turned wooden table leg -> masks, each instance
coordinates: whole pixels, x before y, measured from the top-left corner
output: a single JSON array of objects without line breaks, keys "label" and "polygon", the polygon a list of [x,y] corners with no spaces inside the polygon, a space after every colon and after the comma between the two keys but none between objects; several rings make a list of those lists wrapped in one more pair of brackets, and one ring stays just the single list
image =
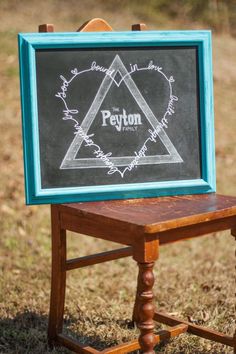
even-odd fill
[{"label": "turned wooden table leg", "polygon": [[153,270],[154,263],[139,263],[139,270],[140,278],[139,276],[140,286],[140,292],[138,295],[138,309],[139,311],[137,321],[138,319],[137,325],[141,333],[139,338],[139,342],[142,350],[145,354],[155,354],[153,349],[155,344],[154,328],[154,323],[153,318],[154,314],[153,295],[152,288],[154,283],[154,279]]},{"label": "turned wooden table leg", "polygon": [[153,272],[154,262],[158,257],[158,249],[159,243],[157,239],[150,240],[146,240],[144,238],[134,246],[134,253],[133,258],[138,262],[139,270],[137,292],[133,316],[138,328],[140,329],[140,334],[139,341],[141,349],[144,354],[155,354],[154,349],[155,344],[154,327],[154,323],[153,319],[155,310],[153,302],[153,298],[154,296],[152,290],[154,283],[154,276]]},{"label": "turned wooden table leg", "polygon": [[51,347],[56,343],[57,335],[62,332],[64,307],[65,297],[66,275],[66,270],[65,266],[66,260],[66,231],[61,229],[60,224],[59,213],[58,209],[56,205],[51,206],[52,240],[52,264],[51,287],[50,312],[49,313],[48,336],[48,342]]}]

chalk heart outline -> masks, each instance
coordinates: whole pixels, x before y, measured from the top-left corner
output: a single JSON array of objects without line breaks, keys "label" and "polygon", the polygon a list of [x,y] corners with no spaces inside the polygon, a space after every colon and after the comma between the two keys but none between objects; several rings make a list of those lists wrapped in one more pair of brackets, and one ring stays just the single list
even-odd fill
[{"label": "chalk heart outline", "polygon": [[[161,67],[157,67],[150,63],[148,67],[139,68],[135,63],[129,73],[118,55],[116,55],[111,65],[104,73],[104,78],[100,86],[90,107],[80,125],[74,116],[80,111],[76,109],[69,109],[66,100],[68,87],[71,82],[81,74],[86,74],[86,72],[93,72],[102,71],[95,68],[79,72],[77,68],[71,70],[73,77],[68,82],[61,76],[64,80],[64,86],[63,97],[59,92],[56,96],[62,99],[66,109],[62,111],[65,115],[62,119],[74,121],[74,126],[76,130],[75,136],[61,164],[60,169],[97,168],[108,168],[108,175],[118,172],[123,179],[126,172],[132,170],[139,165],[173,163],[184,162],[165,132],[164,127],[168,127],[165,121],[167,122],[166,116],[174,114],[173,102],[179,99],[172,95],[172,83],[175,81],[173,76],[167,77],[163,72]],[[97,114],[113,82],[119,88],[123,81],[133,97],[153,128],[153,131],[149,130],[150,135],[144,142],[138,152],[132,152],[131,156],[119,157],[113,157],[112,152],[104,153],[100,146],[96,144],[88,133],[89,129]],[[141,93],[132,77],[133,74],[145,70],[151,70],[163,76],[169,85],[170,97],[164,114],[161,122],[159,122]],[[166,148],[169,154],[165,155],[145,155],[148,151],[147,142],[155,142],[158,137]],[[93,154],[96,156],[92,158],[76,158],[79,150],[84,140],[86,145],[94,149]],[[119,81],[115,80],[118,72],[121,77]],[[123,170],[118,167],[124,166]]]}]

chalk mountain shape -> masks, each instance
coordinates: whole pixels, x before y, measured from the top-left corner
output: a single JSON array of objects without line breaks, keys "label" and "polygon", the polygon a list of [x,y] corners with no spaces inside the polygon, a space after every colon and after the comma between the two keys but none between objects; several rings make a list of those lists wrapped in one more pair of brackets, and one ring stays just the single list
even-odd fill
[{"label": "chalk mountain shape", "polygon": [[[169,154],[145,156],[139,158],[139,165],[155,164],[174,163],[184,162],[180,156],[164,130],[155,116],[144,98],[120,58],[117,54],[108,70],[114,72],[110,75],[105,75],[105,76],[85,117],[81,124],[83,131],[87,134],[112,84],[116,84],[118,88],[123,81],[133,97],[153,128],[154,129],[158,126],[160,127],[158,135],[162,143],[163,143]],[[60,169],[98,168],[107,168],[101,159],[95,157],[93,158],[76,158],[84,139],[78,134],[76,134],[61,164]],[[128,156],[112,157],[112,156],[108,158],[116,167],[127,166],[133,161],[134,156]],[[120,81],[117,81],[115,77],[118,71],[121,77]]]}]

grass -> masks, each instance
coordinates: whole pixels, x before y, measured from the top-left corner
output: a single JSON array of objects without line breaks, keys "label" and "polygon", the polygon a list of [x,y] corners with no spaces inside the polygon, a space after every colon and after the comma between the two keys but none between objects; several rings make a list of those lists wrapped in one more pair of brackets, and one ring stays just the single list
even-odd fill
[{"label": "grass", "polygon": [[[1,138],[0,151],[1,163],[0,184],[0,209],[1,215],[0,236],[0,353],[69,353],[66,349],[57,348],[51,352],[47,346],[46,336],[50,287],[50,221],[49,206],[25,207],[21,136],[21,122],[16,34],[20,32],[37,31],[37,24],[55,22],[57,30],[74,30],[89,18],[101,16],[113,25],[115,29],[129,29],[131,23],[140,22],[140,12],[129,9],[118,9],[114,10],[101,2],[87,1],[84,7],[76,1],[63,2],[50,0],[40,4],[34,0],[21,2],[13,1],[0,1],[0,11],[2,15],[0,26],[0,126]],[[156,282],[154,290],[157,307],[196,323],[202,324],[232,334],[233,330],[234,300],[234,241],[228,232],[224,232],[162,247],[159,260],[155,268]],[[127,340],[137,336],[137,331],[129,328],[135,292],[137,270],[133,259],[123,259],[110,263],[102,264],[69,273],[66,303],[65,325],[68,332],[72,331],[82,340],[100,348]],[[235,138],[235,120],[236,102],[234,93],[236,86],[236,72],[234,61],[236,54],[236,40],[226,35],[214,35],[214,70],[217,179],[218,192],[236,195],[235,184],[236,170],[234,166],[236,149]],[[164,345],[159,346],[156,351],[160,353],[198,353],[231,353],[232,349],[189,335],[183,335]],[[69,233],[69,256],[83,255],[116,247],[115,244],[83,236]],[[156,23],[156,19],[149,14],[149,28],[166,28],[175,29],[181,26],[176,22]]]}]

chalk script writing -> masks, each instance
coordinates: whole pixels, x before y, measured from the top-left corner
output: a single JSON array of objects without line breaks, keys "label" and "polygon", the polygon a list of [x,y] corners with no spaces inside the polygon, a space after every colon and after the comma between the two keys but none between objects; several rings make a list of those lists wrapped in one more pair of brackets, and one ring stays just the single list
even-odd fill
[{"label": "chalk script writing", "polygon": [[105,154],[99,145],[95,144],[92,138],[95,135],[93,134],[87,135],[83,130],[79,124],[77,126],[77,130],[76,134],[79,134],[83,139],[85,143],[85,146],[88,146],[93,148],[93,152],[96,157],[102,160],[106,167],[107,166],[109,169],[108,174],[112,174],[118,171],[118,168],[114,166],[114,162],[113,164],[109,159],[110,156],[111,158],[112,153],[110,152]]}]

